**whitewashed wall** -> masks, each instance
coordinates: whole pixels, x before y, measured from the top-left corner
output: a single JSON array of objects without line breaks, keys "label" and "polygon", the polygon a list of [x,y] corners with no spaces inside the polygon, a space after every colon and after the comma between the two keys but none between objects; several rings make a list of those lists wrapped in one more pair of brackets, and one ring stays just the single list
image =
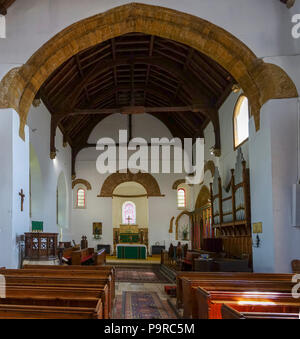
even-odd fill
[{"label": "whitewashed wall", "polygon": [[43,186],[43,207],[40,216],[42,219],[37,221],[44,221],[44,231],[49,232],[61,232],[57,226],[56,213],[56,195],[58,180],[61,173],[66,177],[67,197],[66,206],[67,210],[66,215],[66,219],[63,231],[63,237],[69,239],[69,229],[71,217],[70,215],[71,211],[70,205],[72,200],[71,179],[71,150],[69,144],[65,149],[63,146],[63,139],[60,131],[58,128],[56,135],[56,141],[57,155],[55,160],[50,160],[50,126],[51,116],[46,107],[42,104],[36,108],[32,106],[30,110],[28,119],[29,133],[29,139],[31,144],[35,151],[40,166]]},{"label": "whitewashed wall", "polygon": [[[227,186],[231,176],[230,170],[235,167],[236,158],[237,154],[237,150],[234,150],[233,135],[233,114],[236,103],[242,91],[238,93],[232,93],[227,99],[221,107],[219,111],[221,146],[221,157],[216,157],[210,153],[210,149],[215,145],[215,138],[212,123],[207,126],[204,132],[205,142],[205,161],[213,160],[215,166],[219,168],[220,175],[222,180],[223,186]],[[250,167],[249,159],[248,142],[247,140],[241,147],[245,159],[247,163],[247,167]],[[204,183],[208,188],[213,179],[209,170],[204,175]],[[200,185],[194,188],[194,201],[196,202],[199,193],[201,189],[202,185]]]},{"label": "whitewashed wall", "polygon": [[[72,233],[75,241],[79,241],[82,235],[87,235],[89,241],[92,246],[96,246],[99,241],[94,241],[92,235],[92,222],[103,221],[103,236],[100,243],[107,244],[113,244],[113,221],[112,198],[101,198],[97,197],[105,180],[109,174],[102,175],[97,172],[96,167],[96,160],[100,152],[93,149],[85,149],[79,154],[76,166],[76,172],[77,178],[88,180],[92,186],[92,190],[87,192],[87,209],[73,209],[72,216]],[[177,191],[172,189],[172,185],[176,180],[184,178],[185,174],[152,174],[159,184],[161,192],[165,197],[148,197],[149,215],[149,244],[150,246],[156,243],[165,244],[168,249],[170,241],[176,243],[175,238],[175,226],[173,234],[169,234],[169,229],[170,221],[173,216],[176,218],[182,211],[177,209]],[[151,137],[172,137],[168,129],[158,119],[146,114],[145,115],[133,116],[133,137],[145,137],[149,142]],[[100,137],[112,137],[117,141],[119,129],[127,129],[127,116],[116,115],[105,118],[102,122],[96,126],[89,139],[89,142],[93,143],[97,142]],[[193,194],[190,194],[189,204],[188,208],[193,209],[194,203],[193,198]]]},{"label": "whitewashed wall", "polygon": [[[0,174],[2,181],[2,186],[0,192],[0,213],[1,217],[0,228],[0,266],[4,266],[10,268],[17,268],[19,264],[19,253],[16,240],[16,236],[28,231],[30,222],[29,217],[29,138],[28,128],[25,129],[26,140],[25,142],[19,138],[19,121],[17,113],[11,109],[6,110],[0,110],[0,137],[1,135],[0,151],[1,159]],[[22,188],[25,195],[25,199],[23,207],[23,211],[21,211],[21,199],[19,194]]]}]

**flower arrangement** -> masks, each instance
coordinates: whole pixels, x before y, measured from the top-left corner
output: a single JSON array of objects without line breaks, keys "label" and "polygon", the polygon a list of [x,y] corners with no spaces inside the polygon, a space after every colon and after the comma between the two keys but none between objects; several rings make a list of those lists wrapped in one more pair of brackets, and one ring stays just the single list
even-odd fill
[{"label": "flower arrangement", "polygon": [[189,226],[187,225],[183,225],[183,226],[182,230],[183,240],[187,240],[188,238],[189,230]]}]

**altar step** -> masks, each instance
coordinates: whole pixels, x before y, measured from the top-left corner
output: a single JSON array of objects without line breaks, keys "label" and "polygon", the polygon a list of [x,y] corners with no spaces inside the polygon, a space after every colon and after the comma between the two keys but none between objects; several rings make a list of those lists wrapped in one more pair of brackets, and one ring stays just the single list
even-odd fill
[{"label": "altar step", "polygon": [[160,272],[167,278],[172,282],[176,282],[176,275],[177,275],[176,271],[163,264],[161,266]]}]

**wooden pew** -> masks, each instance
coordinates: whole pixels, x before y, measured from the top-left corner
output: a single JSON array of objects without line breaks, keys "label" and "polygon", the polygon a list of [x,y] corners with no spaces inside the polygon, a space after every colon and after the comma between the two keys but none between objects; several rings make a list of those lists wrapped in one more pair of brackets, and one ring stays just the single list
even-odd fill
[{"label": "wooden pew", "polygon": [[81,250],[79,249],[81,248],[77,246],[75,247],[76,246],[72,247],[64,248],[62,254],[63,257],[70,262],[71,262],[72,257],[72,253],[75,251]]},{"label": "wooden pew", "polygon": [[96,265],[94,266],[90,266],[74,265],[70,266],[64,265],[65,266],[49,265],[24,265],[23,269],[36,270],[49,270],[62,271],[60,270],[69,271],[92,271],[97,270],[105,272],[110,272],[111,276],[111,283],[112,287],[111,289],[112,297],[112,301],[114,301],[115,297],[115,268],[112,266],[100,266]]},{"label": "wooden pew", "polygon": [[92,259],[93,259],[94,253],[94,248],[87,248],[81,250],[73,251],[71,255],[72,265],[81,265]]},{"label": "wooden pew", "polygon": [[20,305],[10,305],[0,304],[0,319],[102,319],[101,308],[101,299],[97,307],[97,308],[66,307],[46,306]]},{"label": "wooden pew", "polygon": [[106,263],[106,253],[105,249],[102,249],[100,250],[95,253],[93,258],[94,264],[95,265],[99,266],[100,265],[105,265]]},{"label": "wooden pew", "polygon": [[187,278],[182,278],[183,296],[183,310],[184,318],[189,318],[198,314],[196,295],[196,289],[199,287],[210,290],[216,290],[241,291],[250,291],[263,292],[267,291],[272,292],[286,292],[290,293],[294,284],[290,281],[284,281],[272,280],[270,277],[266,280],[259,278],[256,280],[252,278],[248,280],[235,278],[237,279],[232,280],[232,278],[228,279],[215,279],[211,280],[207,279],[197,280],[190,280]]},{"label": "wooden pew", "polygon": [[[231,279],[248,280],[257,280],[258,277],[260,280],[265,279],[265,280],[270,279],[274,279],[275,275],[271,273],[255,273],[241,272],[239,273],[233,272],[178,272],[176,279],[177,306],[179,308],[183,307],[182,301],[183,303],[183,296],[182,279],[187,278],[191,280],[210,279],[228,279],[233,278]],[[280,280],[291,281],[293,275],[287,274],[276,274],[276,280]]]},{"label": "wooden pew", "polygon": [[221,308],[222,315],[222,319],[286,319],[284,320],[291,319],[299,319],[299,312],[295,313],[285,313],[277,312],[279,313],[269,312],[239,312],[229,305],[223,304]]},{"label": "wooden pew", "polygon": [[[102,276],[97,275],[93,278],[84,276],[82,277],[71,275],[66,275],[64,271],[59,272],[53,271],[50,272],[45,270],[41,272],[35,272],[33,273],[29,270],[2,270],[0,273],[5,275],[6,281],[6,286],[33,286],[54,287],[87,288],[102,291],[102,299],[104,310],[104,317],[109,318],[111,314],[112,306],[112,299],[108,283],[109,281],[108,276]],[[63,276],[60,275],[56,273],[63,273]]]},{"label": "wooden pew", "polygon": [[191,318],[204,319],[222,319],[221,307],[224,304],[230,305],[239,311],[248,312],[265,312],[265,311],[277,313],[294,313],[300,310],[300,301],[292,297],[292,293],[257,292],[251,293],[246,290],[237,292],[233,291],[209,291],[202,288],[197,288],[197,296],[198,314],[193,314]]}]

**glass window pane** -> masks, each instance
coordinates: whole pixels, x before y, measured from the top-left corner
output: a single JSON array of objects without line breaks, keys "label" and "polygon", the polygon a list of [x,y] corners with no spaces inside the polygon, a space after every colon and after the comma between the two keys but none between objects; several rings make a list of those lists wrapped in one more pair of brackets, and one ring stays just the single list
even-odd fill
[{"label": "glass window pane", "polygon": [[241,96],[237,104],[236,110],[234,114],[234,131],[235,147],[237,147],[246,140],[249,136],[249,105],[248,100],[245,96]]},{"label": "glass window pane", "polygon": [[77,192],[77,207],[85,207],[85,191],[83,189],[79,189]]},{"label": "glass window pane", "polygon": [[184,189],[179,189],[177,192],[177,203],[179,208],[185,208],[186,206],[186,193]]}]

